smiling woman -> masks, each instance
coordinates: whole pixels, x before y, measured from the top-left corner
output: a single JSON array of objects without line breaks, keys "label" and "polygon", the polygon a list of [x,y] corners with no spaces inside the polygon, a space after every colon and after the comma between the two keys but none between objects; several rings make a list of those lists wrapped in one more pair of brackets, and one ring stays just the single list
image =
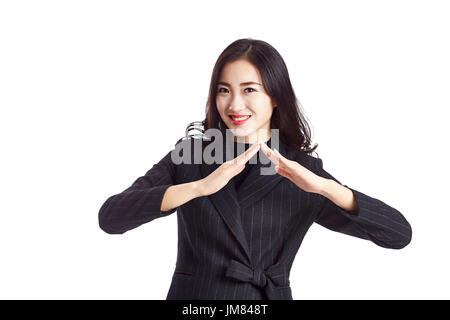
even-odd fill
[{"label": "smiling woman", "polygon": [[[246,143],[253,143],[257,141],[267,141],[270,137],[270,129],[272,128],[280,130],[280,137],[291,147],[311,154],[319,145],[311,146],[311,131],[305,117],[300,108],[290,81],[287,68],[281,56],[276,49],[266,42],[252,39],[239,39],[229,45],[220,55],[213,69],[205,112],[206,116],[201,122],[204,133],[207,129],[214,128],[220,129],[225,137],[226,129],[230,130],[235,138]],[[188,132],[193,123],[187,126],[186,131]],[[238,118],[243,116],[251,116],[247,119]]]},{"label": "smiling woman", "polygon": [[[291,266],[305,235],[314,222],[325,228],[369,241],[384,248],[400,249],[411,243],[412,227],[400,212],[382,201],[342,184],[323,168],[323,160],[310,155],[318,146],[311,147],[310,129],[298,105],[284,61],[276,50],[264,41],[249,39],[240,39],[229,45],[219,57],[213,69],[205,118],[202,122],[200,140],[187,136],[176,143],[175,148],[124,191],[107,199],[99,210],[99,226],[107,233],[120,234],[158,218],[177,212],[178,232],[178,246],[177,261],[166,299],[237,299],[242,300],[293,299],[289,278]],[[236,145],[245,150],[234,159],[220,163],[196,163],[192,152],[188,152],[189,163],[174,164],[172,152],[176,150],[196,150],[199,145],[203,155],[213,142],[207,134],[214,129],[225,138],[231,132]],[[260,174],[267,163],[276,165],[273,174]]]},{"label": "smiling woman", "polygon": [[[255,66],[246,59],[239,59],[225,65],[221,74],[221,80],[219,80],[218,93],[216,97],[216,102],[217,108],[222,120],[231,131],[235,137],[239,137],[244,138],[245,143],[254,143],[259,140],[257,134],[262,131],[266,138],[270,137],[270,121],[274,107],[272,99],[261,84],[262,80],[258,70]],[[246,79],[256,79],[254,80],[246,81]]]}]

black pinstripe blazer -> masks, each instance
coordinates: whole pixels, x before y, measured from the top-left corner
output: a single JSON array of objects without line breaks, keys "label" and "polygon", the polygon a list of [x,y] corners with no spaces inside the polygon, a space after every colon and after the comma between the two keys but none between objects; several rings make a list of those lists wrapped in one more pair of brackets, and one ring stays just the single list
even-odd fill
[{"label": "black pinstripe blazer", "polygon": [[[221,164],[173,164],[170,151],[144,175],[140,177],[126,190],[107,199],[101,207],[99,213],[99,225],[102,230],[111,234],[120,234],[153,220],[177,212],[178,234],[178,248],[176,265],[166,299],[247,299],[252,300],[279,299],[292,300],[292,296],[289,278],[290,270],[296,254],[308,229],[315,222],[331,230],[370,241],[382,247],[394,249],[404,248],[411,240],[412,232],[410,224],[399,211],[381,201],[349,187],[356,197],[359,208],[355,211],[344,210],[322,195],[303,191],[289,180],[278,174],[270,175],[260,175],[260,167],[271,167],[270,161],[254,165],[237,191],[232,180],[215,194],[196,198],[170,211],[160,211],[162,199],[167,188],[172,185],[198,180],[206,177]],[[279,152],[290,160],[294,160],[320,176],[340,182],[324,170],[322,160],[290,147],[280,138],[279,143]],[[176,143],[190,143],[192,147],[198,142],[202,149],[209,143],[205,140],[189,138]],[[258,156],[268,158],[260,150]]]}]

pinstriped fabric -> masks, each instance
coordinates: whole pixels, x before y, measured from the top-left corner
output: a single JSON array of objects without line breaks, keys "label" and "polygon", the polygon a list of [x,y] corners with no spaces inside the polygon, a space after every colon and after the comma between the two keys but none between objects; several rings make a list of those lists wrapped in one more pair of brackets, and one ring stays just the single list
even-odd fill
[{"label": "pinstriped fabric", "polygon": [[[284,184],[281,184],[281,193],[282,199],[279,203],[279,207],[278,212],[283,212],[283,207],[284,189]],[[280,222],[279,220],[278,236],[281,237],[282,235],[282,224],[281,215],[279,216]]]},{"label": "pinstriped fabric", "polygon": [[[343,185],[352,191],[358,203],[358,210],[352,211],[347,211],[342,209],[327,198],[320,196],[322,202],[320,211],[317,216],[316,222],[321,225],[331,230],[354,236],[371,241],[382,247],[394,249],[400,249],[406,246],[411,241],[412,235],[412,230],[410,225],[403,215],[397,209],[393,208],[380,200],[370,197],[346,185]],[[323,168],[323,161],[319,158],[316,164],[317,173],[326,178],[331,179],[342,185],[340,182]]]},{"label": "pinstriped fabric", "polygon": [[273,252],[273,246],[271,245],[272,241],[272,234],[274,230],[273,223],[273,207],[274,205],[273,192],[270,194],[272,195],[270,201],[270,211],[268,215],[270,222],[268,229],[269,229],[269,242],[268,240],[270,251],[270,261],[274,261]]},{"label": "pinstriped fabric", "polygon": [[[236,300],[236,295],[238,287],[239,282],[238,284],[238,282],[234,282],[233,297],[233,298],[231,299]],[[234,255],[236,255],[236,247],[233,248],[234,252]]]},{"label": "pinstriped fabric", "polygon": [[[255,208],[255,204],[253,203],[251,207],[251,220],[250,224],[246,224],[248,229],[249,226],[250,228],[250,232],[245,234],[249,234],[250,239],[249,242],[251,246],[251,248],[253,248],[252,244],[253,242],[253,238],[254,222]],[[253,291],[252,294],[252,299],[255,299],[255,291]],[[244,224],[245,226],[245,221]]]},{"label": "pinstriped fabric", "polygon": [[[200,262],[198,265],[198,269],[200,270],[200,274],[206,274],[205,271],[206,264],[207,262],[206,258],[208,253],[206,251],[207,248],[204,246],[200,246],[199,248],[201,253],[201,257]],[[204,236],[201,238],[205,239],[205,232],[207,225],[204,224],[205,219],[206,219],[204,210],[204,205],[202,204],[200,213],[199,214],[200,220],[199,218],[200,223],[199,228]],[[197,283],[195,284],[198,284],[197,293],[197,297],[199,300],[202,296],[202,287],[205,277],[201,277]]]},{"label": "pinstriped fabric", "polygon": [[264,205],[265,199],[263,198],[261,202],[261,205],[262,207],[259,214],[260,214],[260,219],[259,217],[260,224],[259,222],[260,228],[258,229],[260,229],[259,233],[256,238],[257,239],[259,240],[259,254],[257,259],[256,262],[257,263],[259,264],[261,260],[262,254],[263,242],[262,244],[264,238],[263,235],[263,227],[265,215],[264,215],[260,213],[264,212]]},{"label": "pinstriped fabric", "polygon": [[[315,222],[331,230],[368,240],[382,247],[397,249],[404,247],[410,242],[412,233],[410,224],[399,211],[380,201],[352,188],[359,207],[357,211],[345,211],[323,196],[305,192],[287,179],[278,175],[262,176],[258,173],[260,165],[253,166],[237,190],[231,182],[213,195],[196,198],[176,208],[164,212],[159,210],[166,189],[172,185],[201,179],[215,170],[219,165],[193,164],[173,165],[169,153],[142,176],[138,178],[130,187],[118,194],[109,197],[101,207],[99,213],[99,226],[107,233],[120,234],[158,218],[177,212],[178,236],[177,262],[166,299],[226,299],[239,300],[292,299],[289,278],[290,269],[304,237],[311,225]],[[339,182],[324,169],[322,160],[314,158],[290,147],[280,139],[280,152],[289,159],[294,160],[319,175]]]},{"label": "pinstriped fabric", "polygon": [[[230,289],[229,291],[230,283],[230,279],[226,278],[225,277],[225,282],[227,290],[223,290],[220,296],[221,296],[222,301],[223,300],[227,299],[227,295],[230,294]],[[229,237],[225,237],[225,247],[228,247]]]},{"label": "pinstriped fabric", "polygon": [[[212,272],[209,272],[208,287],[209,291],[208,296],[212,297],[211,292],[214,284],[212,281]],[[218,219],[216,219],[215,222],[210,224],[214,225],[213,233],[216,234],[217,234],[218,227],[218,223],[221,221]],[[216,255],[216,250],[213,250],[212,254],[212,258],[213,264],[217,264],[215,263]]]}]

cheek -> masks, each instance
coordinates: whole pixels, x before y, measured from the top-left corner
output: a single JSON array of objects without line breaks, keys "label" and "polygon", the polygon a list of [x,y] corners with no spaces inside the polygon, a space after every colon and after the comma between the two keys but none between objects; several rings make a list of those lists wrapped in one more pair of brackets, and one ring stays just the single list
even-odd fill
[{"label": "cheek", "polygon": [[270,116],[272,112],[272,109],[270,105],[265,102],[260,104],[255,104],[253,110],[259,117],[263,117]]},{"label": "cheek", "polygon": [[224,103],[223,99],[219,98],[216,98],[216,104],[217,108],[219,111],[223,111],[225,107],[226,104]]}]

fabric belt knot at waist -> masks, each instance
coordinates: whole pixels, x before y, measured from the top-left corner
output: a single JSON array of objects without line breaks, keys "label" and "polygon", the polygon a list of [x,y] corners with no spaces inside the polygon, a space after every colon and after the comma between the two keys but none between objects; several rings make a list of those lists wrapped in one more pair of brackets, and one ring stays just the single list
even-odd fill
[{"label": "fabric belt knot at waist", "polygon": [[233,259],[226,270],[226,276],[238,280],[251,283],[254,285],[263,289],[266,295],[269,300],[276,300],[280,299],[285,300],[292,300],[291,289],[289,286],[288,274],[285,266],[277,263],[264,270],[260,268],[252,268],[240,262]]}]

